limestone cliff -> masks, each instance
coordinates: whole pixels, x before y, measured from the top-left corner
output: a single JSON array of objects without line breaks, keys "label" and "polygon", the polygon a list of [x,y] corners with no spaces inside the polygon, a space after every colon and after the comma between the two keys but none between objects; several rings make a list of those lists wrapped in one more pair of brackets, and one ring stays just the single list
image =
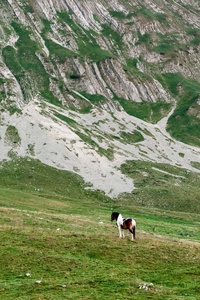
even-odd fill
[{"label": "limestone cliff", "polygon": [[[199,81],[200,76],[199,43],[199,34],[200,23],[198,2],[176,1],[171,5],[171,1],[128,1],[128,3],[119,1],[69,1],[30,1],[8,0],[1,3],[1,25],[2,39],[1,48],[2,52],[1,59],[17,79],[26,103],[35,95],[35,86],[42,97],[47,98],[47,89],[52,91],[51,95],[67,105],[82,105],[78,99],[74,99],[73,90],[104,96],[108,102],[117,97],[138,102],[147,101],[154,102],[158,101],[171,102],[173,98],[168,87],[163,85],[161,75],[167,73],[178,73]],[[35,63],[40,67],[32,71],[22,60],[21,53],[26,51],[26,45],[31,41],[32,45],[29,50],[30,61],[34,56]],[[43,87],[46,83],[37,82],[42,72],[46,72],[45,76],[55,80],[48,88]],[[29,77],[28,84],[22,78],[24,72]],[[19,68],[12,66],[19,63]],[[1,78],[6,78],[2,73]],[[73,99],[73,103],[69,99]]]}]

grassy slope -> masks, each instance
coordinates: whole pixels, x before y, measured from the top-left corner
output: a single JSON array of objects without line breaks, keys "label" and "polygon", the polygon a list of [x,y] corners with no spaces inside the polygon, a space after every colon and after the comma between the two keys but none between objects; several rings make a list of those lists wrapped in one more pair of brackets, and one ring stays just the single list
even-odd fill
[{"label": "grassy slope", "polygon": [[[167,129],[172,136],[176,139],[188,144],[194,145],[199,147],[200,145],[199,132],[200,122],[199,118],[194,115],[190,115],[189,112],[190,107],[196,104],[196,111],[198,114],[198,106],[196,103],[199,96],[200,90],[200,83],[192,79],[183,77],[181,74],[178,73],[174,74],[168,73],[161,76],[157,76],[157,79],[162,83],[165,88],[168,88],[171,93],[174,97],[178,99],[177,107],[175,111],[168,121],[168,125]],[[181,92],[178,90],[181,89]]]},{"label": "grassy slope", "polygon": [[[130,205],[134,202],[135,205],[140,205],[146,207],[152,207],[183,212],[200,213],[200,201],[199,174],[191,172],[185,169],[175,167],[165,164],[140,161],[128,161],[121,167],[123,173],[134,179],[135,186],[137,189],[133,190],[132,194],[127,195],[126,198]],[[156,169],[152,169],[153,166]]]},{"label": "grassy slope", "polygon": [[[0,261],[2,268],[0,276],[0,291],[1,299],[71,299],[75,297],[81,299],[197,299],[200,289],[198,278],[200,274],[199,267],[199,243],[194,241],[199,239],[199,215],[181,212],[173,212],[137,206],[133,203],[113,201],[99,192],[94,192],[83,189],[84,185],[81,179],[68,172],[59,171],[30,160],[18,160],[14,163],[5,163],[0,170],[1,235]],[[110,223],[111,207],[115,210],[123,211],[125,216],[134,216],[137,222],[137,243],[131,242],[127,232],[125,240],[119,240],[116,225]],[[184,236],[180,234],[192,229],[197,234],[182,241],[179,238]],[[25,274],[31,273],[31,277]],[[41,279],[41,283],[35,282]]]}]

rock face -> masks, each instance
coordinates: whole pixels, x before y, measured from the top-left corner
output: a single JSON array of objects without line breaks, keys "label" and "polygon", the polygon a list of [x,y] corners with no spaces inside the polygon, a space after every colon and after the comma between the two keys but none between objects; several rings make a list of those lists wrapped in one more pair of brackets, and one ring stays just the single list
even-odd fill
[{"label": "rock face", "polygon": [[[178,164],[193,170],[190,162],[198,159],[199,150],[178,144],[176,152],[168,143],[164,126],[160,135],[156,134],[156,125],[152,124],[167,116],[172,106],[176,104],[179,115],[175,111],[170,118],[168,127],[171,133],[176,135],[178,129],[187,127],[188,118],[195,118],[199,123],[200,65],[200,34],[199,1],[175,0],[138,1],[72,0],[34,0],[5,0],[0,2],[0,92],[1,120],[0,159],[9,159],[14,155],[31,156],[55,167],[73,171],[81,175],[96,188],[104,189],[107,194],[115,196],[125,191],[130,192],[133,188],[133,182],[119,172],[120,165],[127,159],[144,159],[144,150],[146,154],[145,159]],[[124,132],[131,133],[136,130],[143,136],[144,142],[127,145],[127,140],[122,138]],[[12,128],[11,133],[19,135],[20,143],[6,143],[8,128]],[[183,141],[199,146],[199,138],[195,133],[188,132],[188,139]],[[183,162],[175,152],[188,153]],[[187,108],[183,113],[179,108],[185,100]],[[179,120],[180,126],[173,125],[173,116]],[[154,138],[151,140],[148,135],[143,135],[147,129]],[[184,120],[181,116],[187,116],[186,125]],[[105,185],[109,178],[110,186]],[[189,136],[195,137],[191,142]],[[172,149],[167,152],[165,147]]]},{"label": "rock face", "polygon": [[[194,1],[193,5],[195,9],[185,10],[186,1],[179,3],[174,1],[172,7],[168,1],[156,1],[152,5],[151,1],[146,1],[142,4],[132,1],[122,4],[116,0],[111,2],[101,1],[53,1],[37,0],[33,2],[14,0],[9,0],[2,3],[2,15],[5,25],[0,27],[4,41],[2,50],[9,46],[17,50],[16,56],[20,55],[16,39],[24,29],[35,45],[35,53],[45,69],[47,75],[63,82],[67,93],[61,91],[66,101],[73,88],[79,91],[85,91],[90,94],[101,94],[109,100],[115,96],[136,102],[147,101],[154,102],[158,101],[171,102],[172,98],[167,89],[162,87],[155,74],[170,73],[180,73],[186,76],[199,80],[200,76],[199,44],[198,40],[200,24],[198,14],[199,10],[198,3]],[[54,96],[58,97],[59,84],[53,84],[52,91]],[[6,55],[4,49],[3,54],[4,60],[10,68],[8,61],[10,53]],[[35,71],[31,76],[36,86],[38,73]],[[26,101],[30,100],[34,94],[26,91]],[[26,41],[21,39],[19,43],[23,52]],[[21,72],[31,73],[24,65]],[[187,27],[187,36],[183,30],[183,25]],[[21,92],[28,87],[22,84]],[[17,29],[12,23],[20,24]],[[180,20],[175,22],[175,14]],[[15,76],[19,73],[12,70]]]}]

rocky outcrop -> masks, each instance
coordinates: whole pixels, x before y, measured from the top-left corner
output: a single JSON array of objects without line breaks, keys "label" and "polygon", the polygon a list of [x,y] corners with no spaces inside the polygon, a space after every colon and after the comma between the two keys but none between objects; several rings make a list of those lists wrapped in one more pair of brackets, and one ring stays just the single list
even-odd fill
[{"label": "rocky outcrop", "polygon": [[[170,95],[152,74],[152,68],[154,73],[174,73],[179,72],[184,75],[199,80],[200,76],[199,44],[189,45],[195,35],[186,40],[181,24],[198,27],[199,17],[195,10],[187,11],[183,6],[189,3],[185,0],[180,2],[173,1],[172,5],[166,0],[152,2],[148,0],[144,1],[144,5],[132,1],[128,3],[121,3],[116,0],[109,2],[99,0],[95,2],[90,0],[79,1],[73,0],[50,1],[44,0],[31,2],[29,7],[17,0],[8,0],[9,7],[6,7],[6,11],[14,15],[17,20],[31,32],[31,37],[43,51],[43,56],[38,50],[36,54],[43,65],[48,75],[63,81],[69,93],[64,93],[51,80],[50,89],[61,102],[67,104],[66,95],[70,96],[70,90],[85,91],[90,94],[101,94],[109,100],[115,96],[137,102],[146,101],[155,102],[159,100],[166,102],[172,101]],[[177,38],[180,47],[174,48],[176,55],[171,55],[161,48],[166,36],[176,34],[178,29],[180,33]],[[18,37],[16,33],[10,25],[11,19],[9,19],[10,37],[6,39],[5,29],[0,28],[6,41],[3,46],[10,45],[14,47]],[[110,53],[110,58],[100,59],[95,58],[90,48],[92,43],[96,44],[96,56],[101,55],[101,50]],[[126,72],[125,67],[129,58],[137,60],[136,72]],[[172,20],[174,14],[181,16],[180,25]],[[65,11],[69,14],[61,20],[57,13]],[[82,47],[85,47],[86,58],[82,59]],[[46,41],[52,41],[58,50],[52,50],[53,46]],[[60,57],[66,48],[66,60]],[[198,3],[193,1],[194,8],[198,10]],[[155,50],[160,45],[161,51]],[[87,47],[92,59],[87,54]],[[181,52],[181,47],[186,49]],[[19,104],[23,97],[20,96]],[[43,19],[47,20],[44,25]],[[188,46],[182,47],[183,43]],[[26,91],[27,95],[32,94]],[[137,73],[137,68],[141,73]]]},{"label": "rocky outcrop", "polygon": [[5,98],[6,96],[5,101],[2,101],[2,105],[6,105],[7,101],[7,100],[11,101],[11,105],[13,105],[17,107],[18,109],[22,109],[24,105],[24,99],[21,88],[18,82],[15,77],[12,73],[0,58],[0,79],[1,77],[4,81],[4,84]]}]

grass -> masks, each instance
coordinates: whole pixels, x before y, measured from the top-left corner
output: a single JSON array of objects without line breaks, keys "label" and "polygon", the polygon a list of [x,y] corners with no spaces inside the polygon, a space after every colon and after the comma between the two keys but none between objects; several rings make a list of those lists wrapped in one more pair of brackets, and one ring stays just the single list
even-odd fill
[{"label": "grass", "polygon": [[200,43],[200,30],[196,28],[192,28],[191,30],[191,28],[187,30],[187,34],[191,36],[193,36],[193,38],[190,43],[192,45],[196,45],[197,47]]},{"label": "grass", "polygon": [[139,31],[137,32],[138,38],[138,42],[137,40],[136,45],[138,45],[142,43],[146,44],[148,45],[151,41],[151,37],[149,33],[146,33],[142,35]]},{"label": "grass", "polygon": [[121,11],[119,11],[109,10],[109,12],[111,16],[116,18],[120,20],[126,19],[126,15]]},{"label": "grass", "polygon": [[63,115],[56,112],[54,112],[54,115],[58,118],[70,125],[70,126],[75,127],[78,125],[76,121],[68,117]]},{"label": "grass", "polygon": [[127,143],[130,144],[140,142],[144,140],[144,137],[143,136],[139,131],[135,130],[131,133],[129,133],[122,131],[120,134],[121,138]]},{"label": "grass", "polygon": [[122,38],[120,34],[121,33],[119,33],[111,28],[109,25],[105,24],[101,24],[102,26],[102,30],[101,32],[103,36],[109,39],[112,39],[114,41],[115,45],[115,47],[113,49],[114,53],[116,51],[116,47],[120,49],[118,50],[123,50],[124,44],[122,40]]},{"label": "grass", "polygon": [[[188,143],[196,146],[200,146],[199,136],[199,132],[200,120],[196,116],[188,114],[189,108],[196,104],[200,91],[200,83],[192,79],[183,77],[181,74],[177,73],[176,74],[166,73],[161,76],[157,76],[157,78],[165,88],[169,89],[173,97],[176,97],[178,101],[176,109],[173,114],[168,121],[168,125],[167,129],[173,137],[185,143]],[[182,92],[180,94],[179,90],[181,88]]]},{"label": "grass", "polygon": [[62,64],[63,63],[65,62],[67,58],[69,58],[77,56],[78,55],[74,52],[56,43],[49,39],[45,39],[45,43],[47,47],[50,52],[51,56],[55,55],[59,60]]},{"label": "grass", "polygon": [[119,102],[127,113],[132,116],[134,116],[148,122],[156,123],[165,116],[166,116],[170,109],[172,105],[171,103],[166,103],[161,101],[155,102],[157,103],[146,102],[144,101],[140,103],[137,103],[133,101],[124,99],[119,97],[115,96],[115,99],[119,101]]},{"label": "grass", "polygon": [[129,77],[130,75],[130,81],[133,74],[133,76],[136,76],[140,78],[138,79],[147,80],[151,80],[150,74],[149,76],[147,73],[142,72],[137,68],[137,64],[138,60],[136,59],[127,58],[126,61],[126,65],[123,65],[123,70],[124,68],[125,72],[128,72]]},{"label": "grass", "polygon": [[148,21],[152,21],[154,19],[154,15],[151,10],[147,9],[144,5],[140,5],[135,11],[136,12],[131,15],[138,16],[142,16]]},{"label": "grass", "polygon": [[191,161],[191,165],[195,168],[199,170],[200,170],[200,163],[199,162],[195,162]]},{"label": "grass", "polygon": [[7,47],[3,48],[2,53],[3,56],[6,64],[11,70],[14,74],[17,74],[21,72],[22,70],[22,68],[19,62],[19,61],[16,56],[16,51],[13,47],[9,46],[5,46]]},{"label": "grass", "polygon": [[80,39],[78,43],[79,51],[80,56],[83,61],[85,58],[85,57],[89,59],[92,62],[99,62],[107,58],[111,58],[112,56],[109,51],[101,49],[99,45],[95,42],[95,43],[91,41],[86,41],[88,40],[84,38],[84,40]]},{"label": "grass", "polygon": [[[146,207],[154,207],[165,210],[196,213],[200,213],[200,206],[199,199],[200,195],[199,184],[199,175],[188,170],[175,167],[165,164],[140,161],[129,161],[121,166],[123,173],[134,179],[135,186],[137,189],[133,190],[132,194],[126,195],[126,201],[129,201],[129,204],[134,203],[134,204]],[[157,169],[152,169],[153,167]]]},{"label": "grass", "polygon": [[178,40],[178,34],[179,33],[175,32],[172,34],[163,34],[157,33],[157,46],[154,46],[154,51],[155,51],[163,55],[165,55],[171,59],[173,59],[176,55],[177,57],[177,52],[180,50],[184,50],[186,49],[186,45],[185,44],[181,44]]},{"label": "grass", "polygon": [[[185,234],[188,229],[198,230],[199,215],[150,209],[124,203],[112,200],[98,191],[94,192],[83,189],[84,184],[80,177],[76,176],[69,172],[60,171],[43,165],[38,161],[27,159],[18,159],[13,162],[6,162],[2,164],[0,171],[5,176],[0,176],[1,185],[0,190],[1,217],[0,230],[1,237],[0,260],[2,268],[0,276],[1,283],[0,288],[1,299],[71,299],[75,297],[82,299],[197,299],[199,292],[199,243],[194,241],[198,236],[188,238]],[[111,208],[120,211],[126,216],[134,216],[137,222],[137,239],[136,243],[131,242],[127,233],[125,239],[119,240],[116,225],[110,223]],[[181,230],[183,240],[178,239]]]},{"label": "grass", "polygon": [[82,94],[81,95],[88,99],[91,103],[96,104],[98,104],[100,102],[106,102],[107,100],[108,99],[104,96],[100,94],[90,94],[84,91],[78,93]]}]

